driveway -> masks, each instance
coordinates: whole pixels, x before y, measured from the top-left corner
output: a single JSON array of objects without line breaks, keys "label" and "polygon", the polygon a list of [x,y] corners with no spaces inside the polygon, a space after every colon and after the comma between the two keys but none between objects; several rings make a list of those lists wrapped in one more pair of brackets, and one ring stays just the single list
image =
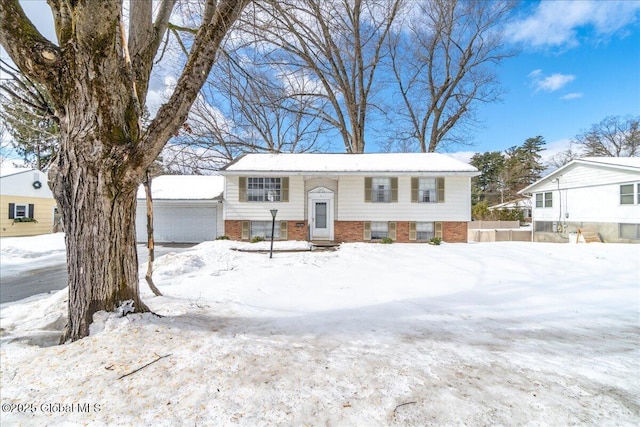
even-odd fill
[{"label": "driveway", "polygon": [[[5,303],[20,300],[35,295],[52,292],[63,289],[67,286],[67,274],[65,260],[62,256],[60,262],[50,266],[27,270],[17,275],[0,278],[0,303]],[[190,244],[179,244],[175,245],[156,245],[155,250],[155,256],[156,260],[160,257],[170,252],[180,252],[195,245]],[[147,260],[148,256],[148,251],[145,245],[137,245],[139,262],[142,266]]]}]

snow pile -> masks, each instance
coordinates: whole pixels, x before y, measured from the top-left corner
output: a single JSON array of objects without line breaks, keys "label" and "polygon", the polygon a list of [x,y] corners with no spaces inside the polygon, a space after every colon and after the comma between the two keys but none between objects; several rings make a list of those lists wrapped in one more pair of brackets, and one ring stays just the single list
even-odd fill
[{"label": "snow pile", "polygon": [[[150,314],[96,313],[89,338],[65,346],[35,347],[29,335],[51,327],[54,312],[64,316],[64,293],[2,306],[0,353],[3,404],[32,403],[37,410],[25,413],[8,406],[1,419],[9,424],[70,425],[449,425],[456,424],[635,425],[640,418],[639,327],[640,246],[595,244],[583,245],[508,242],[464,245],[346,244],[337,251],[276,252],[271,260],[268,254],[235,250],[249,245],[232,242],[207,242],[186,251],[157,258],[155,282],[166,296],[154,298],[141,283],[146,302],[160,317]],[[68,411],[53,411],[51,404],[70,405]]]},{"label": "snow pile", "polygon": [[0,273],[0,277],[14,276],[19,275],[24,268],[28,265],[30,269],[42,268],[56,264],[65,259],[65,246],[64,233],[56,233],[46,235],[26,237],[8,237],[0,239],[1,266]]}]

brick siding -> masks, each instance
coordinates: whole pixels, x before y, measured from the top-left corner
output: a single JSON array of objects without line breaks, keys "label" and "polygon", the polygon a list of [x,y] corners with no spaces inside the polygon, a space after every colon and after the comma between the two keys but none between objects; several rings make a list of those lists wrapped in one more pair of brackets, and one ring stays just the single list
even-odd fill
[{"label": "brick siding", "polygon": [[[297,240],[306,241],[308,237],[307,226],[306,220],[296,221],[287,220],[287,240]],[[242,240],[242,224],[243,220],[225,220],[225,235],[229,237],[232,240]],[[276,220],[276,227],[279,227],[280,221]],[[302,227],[295,226],[299,223],[304,224]]]},{"label": "brick siding", "polygon": [[443,222],[442,227],[443,241],[453,243],[467,243],[467,222]]},{"label": "brick siding", "polygon": [[[363,242],[363,225],[364,221],[334,221],[334,240],[337,242]],[[467,222],[442,222],[442,227],[443,241],[451,243],[467,243]],[[288,240],[296,240],[305,241],[308,237],[308,224],[306,220],[298,221],[288,221]],[[225,220],[225,233],[231,240],[241,240],[242,232],[242,220]],[[396,237],[395,241],[399,243],[405,243],[414,242],[409,240],[409,221],[398,221],[396,224]],[[300,227],[296,226],[297,223],[305,223]]]}]

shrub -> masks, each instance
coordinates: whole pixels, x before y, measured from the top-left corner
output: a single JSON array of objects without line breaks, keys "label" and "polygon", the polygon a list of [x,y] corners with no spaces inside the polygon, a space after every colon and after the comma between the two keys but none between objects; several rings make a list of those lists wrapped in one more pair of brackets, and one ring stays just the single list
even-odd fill
[{"label": "shrub", "polygon": [[380,240],[382,241],[379,241],[383,244],[389,244],[393,243],[393,240],[391,238],[387,237],[384,238]]},{"label": "shrub", "polygon": [[440,245],[442,241],[443,240],[439,237],[435,237],[431,239],[430,239],[429,243],[433,245]]},{"label": "shrub", "polygon": [[255,243],[265,241],[265,238],[261,236],[254,236],[250,241],[251,243]]},{"label": "shrub", "polygon": [[220,236],[219,236],[215,239],[218,240],[230,240],[230,238],[228,236],[224,235]]}]

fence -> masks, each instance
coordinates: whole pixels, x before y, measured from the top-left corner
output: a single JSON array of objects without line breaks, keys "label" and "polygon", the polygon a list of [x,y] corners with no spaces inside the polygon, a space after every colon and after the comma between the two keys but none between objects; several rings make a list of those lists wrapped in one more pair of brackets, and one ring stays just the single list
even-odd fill
[{"label": "fence", "polygon": [[468,241],[479,242],[521,241],[526,242],[531,241],[532,237],[532,233],[530,229],[520,229],[520,225],[518,221],[473,221],[468,223]]}]

